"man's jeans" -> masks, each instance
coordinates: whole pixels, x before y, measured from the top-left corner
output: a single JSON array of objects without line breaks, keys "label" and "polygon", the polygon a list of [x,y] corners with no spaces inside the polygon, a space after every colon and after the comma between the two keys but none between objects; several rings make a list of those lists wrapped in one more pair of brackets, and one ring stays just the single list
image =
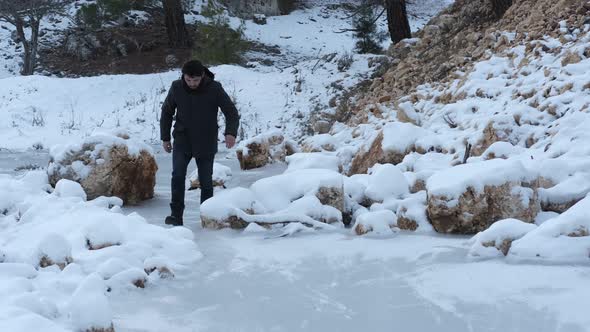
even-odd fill
[{"label": "man's jeans", "polygon": [[[193,157],[191,152],[187,145],[175,143],[173,149],[173,168],[171,185],[172,191],[172,199],[170,204],[173,216],[182,217],[184,209],[185,185],[187,169],[188,165]],[[213,196],[213,183],[212,178],[214,159],[214,154],[195,157],[198,170],[198,176],[201,188],[201,203]]]}]

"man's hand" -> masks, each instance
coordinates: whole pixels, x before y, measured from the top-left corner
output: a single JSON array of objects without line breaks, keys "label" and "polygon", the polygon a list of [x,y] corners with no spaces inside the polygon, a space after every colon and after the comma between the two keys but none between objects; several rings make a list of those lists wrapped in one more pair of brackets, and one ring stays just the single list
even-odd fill
[{"label": "man's hand", "polygon": [[164,151],[168,153],[172,152],[172,145],[170,141],[163,141],[163,147]]},{"label": "man's hand", "polygon": [[229,150],[230,149],[235,145],[236,139],[233,135],[225,135],[225,140],[226,146]]}]

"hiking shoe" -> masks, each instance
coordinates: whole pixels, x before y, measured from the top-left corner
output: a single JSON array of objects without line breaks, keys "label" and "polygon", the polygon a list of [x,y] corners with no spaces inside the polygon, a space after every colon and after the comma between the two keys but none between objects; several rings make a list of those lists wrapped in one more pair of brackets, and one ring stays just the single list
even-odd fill
[{"label": "hiking shoe", "polygon": [[175,226],[183,226],[183,221],[182,217],[168,216],[167,216],[165,220],[165,224]]}]

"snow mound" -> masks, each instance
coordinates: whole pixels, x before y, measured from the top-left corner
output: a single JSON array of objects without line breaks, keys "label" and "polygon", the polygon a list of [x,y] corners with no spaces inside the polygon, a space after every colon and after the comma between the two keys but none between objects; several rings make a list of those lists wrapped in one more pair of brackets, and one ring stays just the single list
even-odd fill
[{"label": "snow mound", "polygon": [[[144,265],[151,260],[157,260],[160,268],[164,266],[178,271],[185,270],[202,256],[193,240],[191,231],[181,227],[171,230],[148,224],[144,218],[135,213],[127,215],[116,212],[115,208],[122,204],[120,199],[102,197],[96,200],[85,201],[80,198],[80,188],[74,183],[63,180],[53,194],[49,192],[47,174],[35,171],[20,177],[0,177],[0,188],[14,188],[12,195],[4,212],[0,214],[0,223],[4,236],[0,244],[3,261],[0,265],[0,284],[4,285],[0,308],[19,306],[22,310],[13,317],[8,317],[0,324],[17,325],[32,314],[44,318],[45,322],[36,321],[44,326],[55,326],[56,332],[63,323],[77,330],[85,331],[94,328],[110,329],[112,322],[109,301],[105,293],[107,289],[133,289],[161,277],[148,278]],[[29,330],[38,330],[32,326]]]}]

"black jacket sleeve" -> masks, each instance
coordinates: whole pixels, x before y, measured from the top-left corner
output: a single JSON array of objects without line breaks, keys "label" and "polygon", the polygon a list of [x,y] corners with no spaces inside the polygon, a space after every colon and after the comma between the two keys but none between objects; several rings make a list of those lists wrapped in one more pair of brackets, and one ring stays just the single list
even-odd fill
[{"label": "black jacket sleeve", "polygon": [[173,83],[168,92],[168,94],[162,106],[161,112],[160,123],[160,132],[162,141],[171,141],[171,133],[170,135],[174,115],[176,111],[176,104],[174,96],[174,85]]},{"label": "black jacket sleeve", "polygon": [[225,127],[225,135],[231,135],[237,137],[240,116],[235,105],[231,99],[223,88],[220,83],[218,86],[218,105],[225,117],[226,126]]}]

